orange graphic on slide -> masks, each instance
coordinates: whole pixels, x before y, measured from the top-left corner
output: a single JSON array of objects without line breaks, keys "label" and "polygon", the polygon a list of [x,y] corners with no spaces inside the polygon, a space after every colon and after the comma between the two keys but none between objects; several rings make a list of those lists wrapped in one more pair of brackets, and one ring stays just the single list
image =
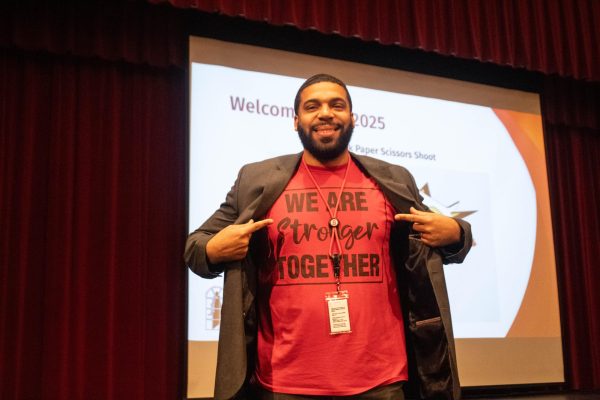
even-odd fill
[{"label": "orange graphic on slide", "polygon": [[549,198],[549,194],[544,148],[541,116],[513,111],[494,109],[494,111],[507,130],[521,155],[528,169],[535,188],[537,208],[537,227],[534,257],[529,282],[519,310],[506,337],[560,337],[560,325],[558,307],[558,296],[555,286],[547,284],[548,280],[555,283],[556,277],[552,229]]}]

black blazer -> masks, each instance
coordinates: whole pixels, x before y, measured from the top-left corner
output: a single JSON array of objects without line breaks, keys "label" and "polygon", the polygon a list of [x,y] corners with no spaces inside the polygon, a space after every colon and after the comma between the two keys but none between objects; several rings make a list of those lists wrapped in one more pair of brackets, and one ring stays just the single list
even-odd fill
[{"label": "black blazer", "polygon": [[[237,180],[218,210],[198,229],[188,236],[184,257],[187,264],[194,272],[205,278],[213,278],[225,272],[215,391],[215,399],[247,398],[246,386],[253,372],[255,363],[257,327],[255,304],[258,264],[264,252],[264,238],[257,232],[252,237],[248,254],[244,260],[220,265],[208,265],[205,252],[206,244],[212,236],[228,225],[262,219],[284,189],[298,167],[301,154],[278,157],[246,165],[239,172]],[[460,393],[449,305],[442,263],[461,263],[472,245],[470,225],[466,221],[458,220],[463,232],[463,239],[460,244],[438,249],[433,249],[410,237],[408,223],[396,223],[390,237],[390,246],[397,274],[405,322],[410,382],[418,395],[423,398],[460,399]],[[376,181],[384,194],[398,212],[407,214],[411,206],[421,210],[428,210],[423,204],[413,177],[405,168],[369,157],[352,154],[359,167]]]}]

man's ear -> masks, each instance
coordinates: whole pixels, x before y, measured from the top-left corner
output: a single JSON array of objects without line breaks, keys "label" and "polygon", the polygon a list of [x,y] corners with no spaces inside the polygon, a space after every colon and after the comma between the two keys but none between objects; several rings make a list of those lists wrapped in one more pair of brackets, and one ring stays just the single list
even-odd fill
[{"label": "man's ear", "polygon": [[351,112],[352,119],[351,117],[352,124],[352,127],[355,127],[355,114]]},{"label": "man's ear", "polygon": [[298,117],[296,114],[294,117],[294,130],[297,131],[298,129]]}]

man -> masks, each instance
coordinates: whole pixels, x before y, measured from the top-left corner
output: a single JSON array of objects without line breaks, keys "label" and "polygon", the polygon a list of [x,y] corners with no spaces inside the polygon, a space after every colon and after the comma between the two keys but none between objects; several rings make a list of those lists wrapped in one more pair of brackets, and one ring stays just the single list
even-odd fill
[{"label": "man", "polygon": [[406,169],[368,157],[351,154],[347,149],[354,126],[351,98],[344,83],[331,75],[319,74],[308,79],[299,89],[295,101],[294,124],[304,148],[302,154],[283,156],[244,166],[224,203],[201,227],[189,236],[185,254],[187,265],[202,277],[212,278],[225,273],[215,398],[308,399],[322,398],[381,399],[403,399],[403,383],[410,380],[419,397],[457,399],[460,395],[448,301],[442,263],[462,262],[472,243],[469,223],[426,211],[412,176]]}]

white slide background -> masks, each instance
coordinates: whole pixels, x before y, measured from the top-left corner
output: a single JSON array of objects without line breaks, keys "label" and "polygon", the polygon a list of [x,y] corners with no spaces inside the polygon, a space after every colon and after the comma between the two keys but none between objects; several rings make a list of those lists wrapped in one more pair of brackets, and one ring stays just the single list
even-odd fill
[{"label": "white slide background", "polygon": [[[405,166],[413,173],[419,187],[428,184],[430,196],[426,196],[425,203],[444,212],[476,211],[465,218],[472,224],[476,243],[463,265],[446,265],[445,270],[452,311],[455,338],[500,338],[506,335],[519,309],[531,271],[536,235],[536,193],[527,168],[510,136],[491,108],[366,88],[349,86],[358,122],[351,144],[351,150]],[[293,106],[293,98],[303,79],[204,64],[191,63],[190,175],[189,226],[193,231],[217,209],[225,197],[243,164],[283,154],[301,152],[301,147],[291,116],[283,116],[282,108]],[[204,280],[189,272],[189,341],[218,341],[218,316],[213,306],[221,300],[222,279]],[[236,98],[238,104],[242,99],[255,105],[252,112],[232,109]]]}]

